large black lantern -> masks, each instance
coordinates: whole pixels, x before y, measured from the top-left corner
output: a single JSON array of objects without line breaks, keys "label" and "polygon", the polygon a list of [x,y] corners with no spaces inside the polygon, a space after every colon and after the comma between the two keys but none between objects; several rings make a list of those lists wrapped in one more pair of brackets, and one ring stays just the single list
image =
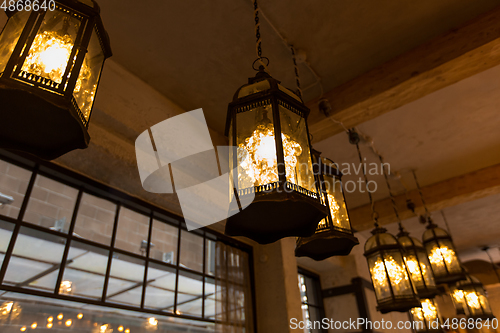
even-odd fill
[{"label": "large black lantern", "polygon": [[369,270],[377,301],[377,308],[381,313],[385,313],[393,311],[404,312],[408,311],[412,308],[421,306],[418,299],[403,257],[403,249],[394,236],[388,233],[386,229],[377,226],[372,232],[373,236],[368,239],[365,244],[365,255],[367,259]]},{"label": "large black lantern", "polygon": [[318,180],[321,187],[321,199],[323,204],[327,206],[329,212],[327,216],[318,223],[315,233],[310,237],[301,237],[297,238],[297,245],[295,251],[295,255],[299,257],[306,256],[316,260],[323,260],[329,257],[339,255],[348,255],[354,246],[359,244],[358,240],[353,234],[342,188],[341,178],[342,174],[338,170],[334,162],[326,158],[320,156],[319,152],[313,150],[314,166],[315,172],[318,176]]},{"label": "large black lantern", "polygon": [[[262,244],[270,243],[282,238],[292,236],[309,236],[313,234],[320,220],[326,216],[327,208],[321,203],[313,169],[307,121],[309,110],[296,94],[282,86],[279,81],[271,77],[262,66],[256,76],[249,79],[248,83],[237,90],[228,108],[226,131],[231,145],[237,148],[237,153],[230,156],[230,169],[233,173],[232,178],[236,196],[232,199],[242,203],[254,200],[249,206],[234,215],[230,212],[225,229],[226,234],[233,236],[245,236]],[[236,210],[239,205],[231,204]]]},{"label": "large black lantern", "polygon": [[408,232],[402,230],[398,235],[398,240],[404,251],[404,257],[406,265],[410,274],[411,279],[416,289],[419,298],[432,298],[438,294],[439,292],[437,288],[429,261],[425,249],[420,241],[413,237],[410,237]]},{"label": "large black lantern", "polygon": [[443,333],[444,332],[442,328],[437,305],[432,299],[421,299],[421,306],[411,309],[410,312],[411,319],[415,326],[415,333],[429,333],[427,332]]},{"label": "large black lantern", "polygon": [[429,261],[431,265],[435,280],[437,284],[448,284],[456,282],[465,278],[465,274],[463,270],[456,252],[451,236],[444,230],[440,228],[428,218],[429,223],[426,230],[423,235],[423,242]]},{"label": "large black lantern", "polygon": [[87,147],[90,139],[87,130],[103,64],[111,54],[109,39],[101,21],[100,10],[96,2],[92,0],[59,0],[43,2],[47,7],[30,6],[30,11],[22,10],[7,11],[8,20],[0,36],[0,97],[2,112],[2,119],[0,123],[0,147],[24,151],[46,159],[53,159],[73,149]]},{"label": "large black lantern", "polygon": [[467,273],[466,279],[458,282],[455,290],[462,291],[457,293],[462,299],[455,299],[454,302],[460,301],[467,317],[477,319],[491,319],[495,318],[493,314],[485,291],[482,283],[476,278],[468,274]]}]

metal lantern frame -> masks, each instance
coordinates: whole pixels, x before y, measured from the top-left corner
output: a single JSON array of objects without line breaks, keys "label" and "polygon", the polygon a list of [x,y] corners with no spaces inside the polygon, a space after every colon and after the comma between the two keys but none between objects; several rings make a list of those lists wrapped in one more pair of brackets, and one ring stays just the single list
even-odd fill
[{"label": "metal lantern frame", "polygon": [[[466,273],[466,280],[460,281],[456,284],[456,289],[463,291],[463,307],[468,318],[481,319],[485,320],[495,318],[492,312],[483,284],[476,278]],[[471,304],[473,302],[477,302],[478,307]],[[467,297],[471,294],[475,295],[472,297]]]},{"label": "metal lantern frame", "polygon": [[[415,238],[410,236],[408,232],[403,230],[397,235],[398,241],[401,245],[404,251],[405,262],[407,263],[411,257],[416,262],[418,271],[416,274],[412,272],[411,268],[407,266],[411,277],[419,298],[424,299],[431,299],[440,293],[436,285],[431,266],[425,249],[421,243]],[[418,275],[417,279],[413,278],[414,275]]]},{"label": "metal lantern frame", "polygon": [[[333,256],[344,256],[349,254],[354,246],[359,244],[359,240],[354,236],[347,208],[345,205],[345,197],[341,180],[342,174],[331,160],[321,157],[319,152],[313,149],[312,151],[314,159],[314,172],[317,174],[319,183],[321,187],[321,196],[322,202],[328,209],[328,214],[318,225],[314,234],[309,237],[301,237],[297,238],[295,253],[296,257],[306,256],[318,261]],[[340,184],[340,193],[337,192],[335,188],[331,191],[335,194],[334,198],[340,207],[345,207],[345,216],[347,220],[348,228],[343,228],[338,226],[333,222],[332,211],[328,197],[332,193],[328,193],[327,182],[325,178],[331,178],[333,185]]]},{"label": "metal lantern frame", "polygon": [[[13,48],[3,70],[0,74],[0,99],[2,103],[2,121],[0,127],[0,147],[24,151],[45,159],[53,159],[73,149],[87,147],[91,138],[87,131],[103,66],[106,59],[112,55],[109,38],[104,28],[100,15],[100,8],[94,0],[56,0],[54,10],[41,10],[28,12],[20,11],[6,11],[8,20],[2,33],[2,38],[9,38]],[[60,79],[53,80],[41,74],[39,75],[23,68],[37,38],[46,33],[56,33],[56,26],[61,23],[66,27],[74,25],[74,39],[66,62],[62,62],[64,69]],[[94,70],[91,83],[93,91],[88,98],[91,102],[84,104],[86,109],[83,113],[74,95],[78,93],[76,87],[86,60],[97,61],[88,71]],[[10,24],[24,24],[19,36],[3,36]],[[99,60],[94,59],[90,53],[92,45],[97,45],[97,41],[100,48],[98,52]],[[65,37],[70,35],[62,29],[58,31]],[[22,15],[27,15],[25,23]],[[35,48],[32,54],[37,55]]]},{"label": "metal lantern frame", "polygon": [[[428,218],[429,223],[426,230],[423,235],[423,244],[430,262],[436,284],[450,284],[466,279],[465,273],[462,267],[459,259],[457,255],[455,246],[451,237],[445,230],[440,228]],[[442,263],[442,267],[444,268],[444,272],[440,272],[436,264],[435,265],[431,259],[431,249],[436,247],[439,248],[446,247],[453,251],[453,257],[452,262],[456,260],[455,268],[458,267],[458,269],[453,269],[449,263],[447,263],[444,253],[439,253]],[[425,237],[430,234],[432,237]]]},{"label": "metal lantern frame", "polygon": [[[384,314],[392,311],[403,312],[409,311],[411,308],[420,307],[421,305],[416,293],[416,291],[405,263],[403,249],[395,237],[387,232],[387,229],[377,226],[372,232],[373,236],[368,239],[365,245],[365,250],[364,255],[367,259],[371,278],[377,301],[377,310]],[[387,281],[390,293],[390,296],[381,298],[378,292],[377,282],[373,275],[373,267],[371,267],[371,260],[375,258],[383,264],[384,272],[384,281]],[[388,259],[398,261],[397,263],[402,271],[403,276],[401,280],[405,285],[406,294],[396,294],[396,283],[392,280],[395,278],[394,274],[390,274],[390,268],[388,268]],[[387,237],[383,242],[381,237]]]},{"label": "metal lantern frame", "polygon": [[[432,299],[428,298],[421,298],[421,307],[414,308],[409,311],[413,323],[418,323],[415,329],[415,333],[444,333],[444,331],[441,327],[441,323],[438,306]],[[430,316],[429,311],[432,311],[432,317]],[[429,309],[430,306],[433,309]]]},{"label": "metal lantern frame", "polygon": [[[296,237],[313,235],[319,221],[327,215],[327,208],[321,203],[316,179],[312,170],[312,158],[307,117],[310,112],[300,97],[282,86],[279,81],[273,78],[260,66],[259,70],[255,77],[249,79],[247,84],[239,88],[228,108],[225,134],[230,137],[230,145],[238,148],[238,116],[247,112],[256,110],[260,107],[266,108],[270,107],[274,132],[278,179],[270,183],[262,184],[246,187],[238,185],[239,179],[233,174],[231,178],[234,183],[234,199],[239,204],[231,203],[231,210],[225,226],[225,234],[232,236],[244,236],[254,240],[261,244],[271,243],[285,237],[296,236]],[[301,147],[304,153],[309,155],[314,192],[287,180],[283,146],[282,129],[280,107],[300,117],[300,121],[304,122],[307,147]],[[234,153],[229,162],[233,165],[230,169],[232,173],[239,172],[238,156]],[[249,202],[253,202],[249,206],[239,211],[240,203]],[[257,91],[252,90],[256,86]],[[241,91],[243,96],[239,96]]]}]

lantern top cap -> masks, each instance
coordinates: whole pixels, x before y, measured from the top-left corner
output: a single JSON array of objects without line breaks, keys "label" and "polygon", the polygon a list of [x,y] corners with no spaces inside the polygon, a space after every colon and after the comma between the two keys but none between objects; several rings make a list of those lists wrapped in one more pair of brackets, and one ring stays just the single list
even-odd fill
[{"label": "lantern top cap", "polygon": [[408,235],[410,234],[406,232],[400,232],[398,235],[398,240],[402,247],[403,246],[404,248],[415,247],[423,247],[422,243],[417,239]]},{"label": "lantern top cap", "polygon": [[391,234],[387,233],[387,229],[380,227],[378,227],[371,231],[373,235],[368,239],[365,244],[365,255],[369,255],[369,254],[377,251],[380,249],[384,249],[388,250],[393,249],[401,249],[401,246],[395,236]]},{"label": "lantern top cap", "polygon": [[425,242],[432,239],[437,238],[447,238],[451,239],[451,238],[447,232],[443,229],[432,223],[427,226],[427,230],[424,233],[422,237],[423,241]]}]

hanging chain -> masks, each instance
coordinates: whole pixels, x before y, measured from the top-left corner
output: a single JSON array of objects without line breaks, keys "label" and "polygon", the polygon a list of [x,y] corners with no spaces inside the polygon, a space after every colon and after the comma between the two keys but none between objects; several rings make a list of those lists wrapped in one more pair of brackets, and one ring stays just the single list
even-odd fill
[{"label": "hanging chain", "polygon": [[416,185],[421,199],[423,205],[425,209],[426,215],[428,218],[430,215],[426,205],[422,192],[420,185],[417,178],[415,170],[412,170],[413,175],[415,182]]},{"label": "hanging chain", "polygon": [[[366,175],[366,171],[364,167],[362,167],[363,174],[365,183],[366,189],[368,193],[371,207],[372,215],[372,219],[374,222],[375,227],[377,228],[379,227],[378,220],[379,215],[378,214],[375,209],[375,205],[371,192],[369,191],[368,184],[368,180]],[[363,162],[362,157],[359,145],[359,137],[355,131],[350,129],[349,133],[350,137],[350,141],[351,143],[356,145],[357,150],[360,163],[362,166]],[[357,140],[356,139],[357,136]]]},{"label": "hanging chain", "polygon": [[295,50],[292,44],[291,47],[290,45],[293,60],[295,75],[296,82],[297,88],[298,96],[302,98],[302,92],[301,87],[300,80],[296,58]]},{"label": "hanging chain", "polygon": [[258,59],[260,63],[264,68],[267,73],[268,71],[267,66],[262,59],[262,40],[260,30],[259,8],[258,5],[257,0],[254,0],[254,14],[255,26],[256,48],[256,52]]},{"label": "hanging chain", "polygon": [[389,182],[388,173],[385,168],[384,166],[383,157],[379,154],[377,154],[378,157],[381,164],[381,166],[386,183],[394,212],[397,218],[400,231],[404,231],[400,217],[398,211],[395,199],[393,195],[391,186]]}]

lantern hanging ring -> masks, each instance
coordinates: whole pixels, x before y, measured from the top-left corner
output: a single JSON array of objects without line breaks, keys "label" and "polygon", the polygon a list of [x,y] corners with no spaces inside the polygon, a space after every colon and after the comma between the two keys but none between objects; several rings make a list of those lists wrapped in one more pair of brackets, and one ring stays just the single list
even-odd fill
[{"label": "lantern hanging ring", "polygon": [[[259,57],[253,62],[252,67],[255,71],[259,71],[259,68],[256,68],[255,66],[258,61],[266,70],[269,63],[269,59],[266,57]],[[263,60],[267,60],[267,64],[266,62],[265,65]]]}]

